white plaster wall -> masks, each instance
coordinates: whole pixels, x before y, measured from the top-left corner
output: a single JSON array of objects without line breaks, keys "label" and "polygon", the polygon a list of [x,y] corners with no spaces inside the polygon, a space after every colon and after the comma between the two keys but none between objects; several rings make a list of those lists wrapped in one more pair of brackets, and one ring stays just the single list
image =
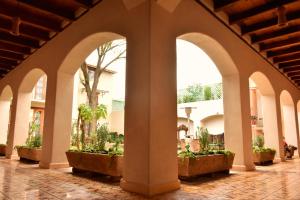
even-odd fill
[{"label": "white plaster wall", "polygon": [[283,130],[285,138],[287,143],[293,145],[297,147],[298,146],[297,141],[297,134],[296,130],[295,111],[293,106],[291,105],[282,105],[282,112]]}]

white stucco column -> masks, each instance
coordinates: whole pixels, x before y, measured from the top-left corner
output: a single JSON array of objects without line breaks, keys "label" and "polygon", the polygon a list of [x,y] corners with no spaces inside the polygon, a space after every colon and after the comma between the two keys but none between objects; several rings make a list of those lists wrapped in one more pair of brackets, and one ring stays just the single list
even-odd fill
[{"label": "white stucco column", "polygon": [[299,122],[298,124],[299,119],[297,118],[299,118],[297,108],[297,104],[294,105],[295,117],[295,122],[296,130],[297,136],[296,134],[297,140],[298,155],[300,155],[300,148],[299,150],[300,146],[300,141],[299,137],[300,139],[299,132]]},{"label": "white stucco column", "polygon": [[275,95],[262,95],[261,98],[262,113],[263,119],[263,127],[264,135],[265,147],[267,147],[272,148],[276,150],[276,160],[280,160],[280,148],[279,135],[279,131],[277,121],[278,123],[277,117],[278,115],[276,107]]},{"label": "white stucco column", "polygon": [[283,129],[284,135],[287,143],[291,145],[298,146],[297,134],[296,129],[295,111],[293,105],[283,104],[281,110],[282,108],[282,120],[284,124]]},{"label": "white stucco column", "polygon": [[72,106],[73,90],[74,76],[70,74],[66,74],[62,72],[57,73],[59,74],[54,73],[48,76],[47,87],[46,103],[45,108],[45,118],[43,138],[42,149],[42,157],[40,163],[40,168],[56,168],[67,167],[68,165],[67,159],[65,153],[70,147],[70,140],[72,120]]},{"label": "white stucco column", "polygon": [[0,99],[0,133],[0,144],[6,144],[7,140],[8,131],[9,119],[9,114],[11,102],[11,100]]},{"label": "white stucco column", "polygon": [[275,97],[276,108],[277,118],[278,135],[279,151],[279,156],[281,160],[281,161],[285,161],[284,150],[283,140],[284,130],[284,126],[282,118],[282,113],[280,99],[280,94],[276,94]]},{"label": "white stucco column", "polygon": [[28,132],[30,119],[31,94],[30,92],[19,92],[13,100],[12,99],[11,114],[10,125],[9,134],[7,138],[7,142],[6,155],[7,158],[11,158],[16,155],[16,151],[15,153],[14,148],[16,145],[24,145],[28,136]]},{"label": "white stucco column", "polygon": [[255,168],[254,164],[252,160],[252,136],[250,118],[250,106],[248,78],[241,78],[236,74],[228,76],[223,76],[224,105],[224,126],[225,148],[235,153],[234,168],[238,170],[254,170]]},{"label": "white stucco column", "polygon": [[[153,15],[151,20],[149,20],[148,8],[145,5],[145,16],[141,16],[140,24],[136,24],[140,29],[135,29],[135,34],[127,38],[127,62],[125,120],[125,146],[123,172],[123,178],[121,182],[121,187],[128,191],[140,193],[148,196],[173,190],[178,189],[180,186],[178,179],[177,151],[177,139],[176,135],[177,127],[177,107],[176,76],[176,36],[170,35],[170,31],[167,31],[168,27],[160,24],[159,16]],[[152,24],[152,20],[156,22]]]}]

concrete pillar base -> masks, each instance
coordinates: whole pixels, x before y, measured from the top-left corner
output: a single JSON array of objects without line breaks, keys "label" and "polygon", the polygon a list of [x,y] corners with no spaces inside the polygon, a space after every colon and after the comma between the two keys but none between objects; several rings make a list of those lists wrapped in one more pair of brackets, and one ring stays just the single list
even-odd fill
[{"label": "concrete pillar base", "polygon": [[18,160],[19,158],[20,157],[16,154],[11,154],[13,155],[5,155],[5,158],[13,160]]},{"label": "concrete pillar base", "polygon": [[154,196],[154,195],[168,192],[176,190],[180,188],[180,182],[181,181],[177,180],[173,182],[170,182],[162,184],[154,185],[146,185],[141,183],[129,182],[123,179],[121,179],[120,185],[122,189],[123,189],[126,191],[132,192],[140,194],[147,196]]},{"label": "concrete pillar base", "polygon": [[69,163],[46,163],[40,162],[39,165],[40,168],[45,169],[56,169],[63,168],[67,168],[69,167]]},{"label": "concrete pillar base", "polygon": [[286,161],[285,160],[285,158],[275,157],[273,161],[273,163],[278,163]]},{"label": "concrete pillar base", "polygon": [[233,165],[232,170],[237,171],[255,171],[256,169],[255,165],[254,164],[249,166],[245,165]]}]

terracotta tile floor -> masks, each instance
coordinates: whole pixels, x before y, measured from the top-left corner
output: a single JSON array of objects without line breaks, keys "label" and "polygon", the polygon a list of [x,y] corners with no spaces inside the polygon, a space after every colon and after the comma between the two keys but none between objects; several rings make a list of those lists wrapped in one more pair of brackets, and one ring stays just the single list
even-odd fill
[{"label": "terracotta tile floor", "polygon": [[[86,199],[90,200],[95,199],[129,199],[127,200],[145,199],[144,197],[126,192],[120,189],[118,182],[113,183],[109,183],[101,178],[87,178],[71,175],[70,169],[60,170],[51,170],[39,169],[37,165],[32,165],[21,163],[18,161],[11,161],[0,157],[0,199],[14,199],[18,200],[25,199],[31,200],[40,199]],[[201,199],[223,200],[232,199],[247,200],[252,199],[277,200],[296,199],[300,200],[300,159],[264,167],[258,167],[256,172],[233,172],[230,176],[202,177],[189,183],[183,182],[180,190],[166,194],[154,197],[152,199],[174,200]]]}]

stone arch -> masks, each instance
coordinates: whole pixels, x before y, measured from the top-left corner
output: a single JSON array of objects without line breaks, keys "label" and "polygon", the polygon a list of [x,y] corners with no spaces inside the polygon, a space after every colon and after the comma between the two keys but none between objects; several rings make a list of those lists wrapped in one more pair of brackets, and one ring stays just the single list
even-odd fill
[{"label": "stone arch", "polygon": [[[100,32],[96,33],[93,33],[75,43],[64,57],[59,65],[57,73],[56,87],[50,88],[56,92],[49,106],[53,108],[53,110],[46,110],[46,113],[51,111],[52,118],[45,121],[45,133],[48,134],[44,136],[43,145],[44,149],[42,153],[42,159],[40,163],[41,167],[49,168],[54,167],[59,167],[68,165],[65,153],[69,148],[71,135],[73,95],[74,91],[74,76],[76,72],[80,67],[80,66],[92,51],[94,50],[100,45],[110,41],[121,39],[125,39],[125,37],[119,34],[111,32]],[[55,158],[51,158],[54,151],[56,153]],[[65,94],[63,99],[60,94]]]},{"label": "stone arch", "polygon": [[33,89],[39,79],[44,75],[46,75],[46,74],[42,69],[38,68],[33,68],[35,69],[30,70],[24,77],[21,82],[19,86],[18,92],[20,93],[20,92],[24,93],[28,93],[32,92]]},{"label": "stone arch", "polygon": [[241,103],[240,77],[238,69],[231,56],[221,44],[217,40],[210,36],[202,33],[196,32],[191,32],[180,35],[176,38],[180,39],[185,40],[194,44],[203,50],[211,59],[216,65],[218,69],[222,76],[223,88],[224,123],[225,141],[225,147],[230,150],[236,153],[234,164],[240,167],[245,168],[249,170],[255,168],[252,162],[251,147],[251,135],[250,130],[244,130],[242,119],[244,114],[241,109],[242,107]]},{"label": "stone arch", "polygon": [[287,90],[283,90],[280,94],[280,99],[282,127],[282,131],[285,138],[285,140],[287,143],[288,144],[293,145],[299,148],[298,146],[299,142],[299,137],[297,133],[296,126],[296,122],[295,105],[293,99],[291,95]]},{"label": "stone arch", "polygon": [[3,89],[0,94],[0,135],[0,144],[6,144],[7,140],[8,133],[9,129],[10,121],[10,114],[11,102],[13,98],[13,93],[12,89],[10,85],[6,85]]},{"label": "stone arch", "polygon": [[[256,71],[249,76],[250,88],[250,99],[251,115],[255,115],[257,118],[257,122],[252,125],[252,135],[253,139],[258,134],[264,134],[265,146],[275,149],[277,153],[276,157],[280,158],[280,147],[279,134],[277,122],[276,102],[275,91],[273,86],[269,78],[262,72]],[[254,82],[252,87],[251,85],[251,81]]]},{"label": "stone arch", "polygon": [[46,74],[42,69],[38,68],[34,68],[27,72],[24,76],[18,88],[17,92],[18,92],[15,96],[13,100],[13,105],[11,111],[11,122],[12,126],[10,127],[6,155],[9,159],[13,153],[13,147],[17,145],[21,145],[25,144],[28,134],[30,120],[30,116],[32,104],[33,95],[32,94],[33,89],[41,77]]}]

